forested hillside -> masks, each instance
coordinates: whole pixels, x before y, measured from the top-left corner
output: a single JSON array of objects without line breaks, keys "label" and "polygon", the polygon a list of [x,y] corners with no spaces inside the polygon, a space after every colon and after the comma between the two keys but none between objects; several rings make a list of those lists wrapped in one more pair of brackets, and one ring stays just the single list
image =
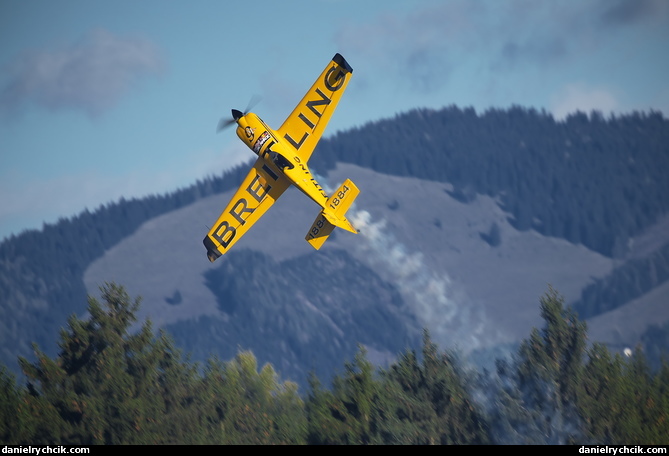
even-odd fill
[{"label": "forested hillside", "polygon": [[93,211],[86,210],[75,217],[60,220],[54,224],[45,224],[41,230],[28,230],[4,240],[0,245],[0,341],[1,345],[0,360],[13,367],[17,355],[24,355],[30,352],[30,342],[38,342],[51,354],[55,348],[52,342],[70,314],[84,310],[78,304],[87,295],[83,280],[83,272],[91,262],[151,218],[186,205],[202,197],[227,190],[236,186],[245,169],[239,167],[220,177],[211,177],[192,186],[167,195],[128,200],[123,199],[100,207]]},{"label": "forested hillside", "polygon": [[[500,198],[515,227],[521,230],[534,229],[541,233],[578,243],[609,256],[624,257],[629,239],[669,212],[669,178],[669,121],[657,113],[637,113],[609,118],[578,113],[558,123],[547,113],[517,107],[478,114],[472,109],[450,107],[440,110],[416,110],[334,135],[321,141],[312,159],[314,169],[322,174],[339,161],[354,163],[387,173],[448,182],[454,185],[453,195],[465,201],[477,192]],[[69,314],[82,312],[86,294],[82,279],[83,272],[90,263],[151,218],[189,204],[198,199],[237,186],[247,167],[239,167],[220,177],[212,177],[168,195],[115,202],[44,227],[38,231],[28,231],[6,239],[0,245],[0,359],[14,370],[17,355],[29,356],[31,342],[36,341],[50,354],[55,354],[54,340]],[[615,296],[631,296],[648,290],[647,277],[643,276],[640,284],[635,278],[645,269],[654,272],[652,287],[667,279],[664,257],[654,256],[618,273],[634,286]],[[611,308],[612,302],[591,302],[593,297],[610,296],[609,284],[615,281],[601,282],[585,295],[579,309],[589,316]],[[495,239],[492,230],[487,236],[493,246]]]},{"label": "forested hillside", "polygon": [[478,115],[473,109],[450,107],[440,110],[417,110],[341,133],[321,143],[313,159],[316,169],[329,169],[338,161],[350,162],[390,174],[416,177],[452,183],[461,196],[477,193],[501,197],[506,210],[513,214],[513,225],[521,230],[533,229],[545,235],[563,238],[609,256],[623,254],[629,238],[655,222],[669,210],[669,122],[661,113],[637,113],[607,118],[595,112],[573,114],[560,123],[547,113],[515,106],[507,110],[490,110]]},{"label": "forested hillside", "polygon": [[581,298],[572,305],[582,318],[588,318],[616,308],[650,291],[657,286],[669,280],[669,243],[644,258],[633,259],[616,268],[609,276],[595,282],[583,290]]},{"label": "forested hillside", "polygon": [[406,444],[571,444],[669,444],[669,365],[665,361],[657,371],[650,370],[640,350],[628,359],[612,355],[603,345],[586,346],[587,330],[554,289],[549,289],[540,302],[544,327],[534,329],[518,350],[513,361],[499,361],[496,373],[475,372],[460,361],[458,351],[441,351],[425,331],[421,351],[405,350],[389,368],[377,369],[368,361],[364,348],[331,379],[312,377],[306,394],[299,391],[295,383],[279,380],[271,364],[259,368],[254,353],[242,352],[228,362],[211,359],[202,367],[188,361],[166,333],[155,334],[149,321],[143,322],[140,332],[131,331],[139,305],[117,284],[107,284],[102,291],[102,303],[90,298],[87,319],[72,317],[59,339],[60,353],[52,358],[36,348],[35,361],[19,360],[28,383],[18,382],[0,366],[0,444],[41,445],[66,444]]},{"label": "forested hillside", "polygon": [[334,362],[355,351],[360,344],[388,349],[387,357],[391,357],[405,348],[418,346],[420,339],[420,326],[408,310],[395,286],[372,271],[343,250],[330,251],[321,255],[304,256],[278,263],[263,253],[244,250],[237,250],[205,275],[205,282],[217,298],[219,309],[226,315],[227,321],[211,317],[186,320],[164,326],[180,346],[198,360],[208,359],[214,346],[216,355],[226,359],[234,357],[239,347],[252,350],[258,359],[270,361],[279,373],[303,386],[308,384],[309,373],[330,376],[338,366]]}]

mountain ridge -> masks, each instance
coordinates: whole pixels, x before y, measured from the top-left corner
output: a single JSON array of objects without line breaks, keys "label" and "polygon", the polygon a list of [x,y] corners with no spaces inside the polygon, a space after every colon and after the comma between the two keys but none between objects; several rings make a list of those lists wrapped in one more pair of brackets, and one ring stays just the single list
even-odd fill
[{"label": "mountain ridge", "polygon": [[[351,211],[351,220],[361,230],[361,234],[338,233],[317,253],[303,239],[303,231],[308,228],[316,207],[298,191],[287,193],[243,239],[229,255],[232,260],[238,252],[254,252],[258,267],[264,270],[269,262],[276,266],[266,280],[277,282],[307,271],[293,268],[286,274],[282,265],[326,256],[334,252],[347,252],[350,257],[396,288],[405,314],[411,316],[410,333],[417,335],[421,327],[428,327],[442,346],[457,346],[467,352],[478,349],[493,349],[496,345],[513,343],[525,337],[540,320],[536,302],[550,283],[571,301],[578,298],[582,289],[596,277],[604,277],[613,269],[614,261],[588,249],[559,239],[545,237],[533,231],[520,232],[511,226],[498,202],[488,196],[474,195],[470,203],[463,203],[449,195],[450,186],[420,179],[385,175],[353,165],[341,164],[330,172],[327,181],[333,186],[348,176],[367,187]],[[199,276],[207,276],[221,266],[206,261],[203,248],[194,241],[202,229],[195,215],[216,212],[231,197],[231,193],[213,196],[150,222],[90,266],[84,278],[89,291],[94,294],[100,280],[109,277],[127,286],[130,293],[144,296],[143,316],[173,332],[181,346],[204,357],[208,353],[187,340],[187,331],[213,334],[212,338],[222,342],[220,331],[234,323],[228,313],[222,312],[216,293],[210,292],[206,306],[195,298],[210,290]],[[170,245],[171,257],[151,255],[152,264],[123,259],[140,251],[145,240],[150,243],[143,250],[156,253],[156,245]],[[494,248],[479,235],[494,223],[498,224],[501,243]],[[239,348],[252,348],[261,361],[280,364],[279,357],[271,358],[262,346],[243,345]],[[239,263],[236,279],[245,283],[254,265]],[[438,212],[415,203],[426,194],[434,194],[433,205],[440,208]],[[380,353],[392,353],[395,348],[367,341],[366,345]],[[151,270],[165,285],[143,280],[141,270]],[[260,310],[273,301],[265,294],[251,305]],[[364,288],[367,300],[387,305],[387,301]],[[192,234],[186,235],[167,228],[187,225],[189,220]],[[175,306],[165,302],[177,290],[183,303]],[[448,240],[430,248],[431,240],[438,231]],[[430,229],[413,236],[415,223]],[[312,293],[303,293],[302,300],[318,295],[317,288],[311,287]],[[191,282],[199,291],[192,291],[177,283]],[[176,234],[170,239],[155,236],[157,232]],[[190,239],[181,250],[176,248],[179,239]],[[213,353],[229,355],[232,342],[227,340],[226,351]],[[169,265],[182,261],[180,269],[171,270]],[[350,345],[345,355],[352,356],[356,345]],[[284,283],[284,287],[298,286],[292,280]],[[267,345],[280,344],[281,339],[267,341]],[[265,332],[251,330],[256,339]],[[435,218],[443,220],[440,227],[434,223]],[[220,328],[211,329],[217,320]],[[179,312],[191,312],[186,318]],[[220,263],[227,264],[228,254]],[[193,324],[194,320],[211,320]]]},{"label": "mountain ridge", "polygon": [[[362,190],[355,221],[366,224],[371,233],[384,233],[386,237],[336,235],[323,247],[325,257],[331,249],[343,250],[387,281],[404,286],[398,290],[405,306],[420,316],[421,301],[432,300],[442,306],[437,315],[449,330],[443,332],[443,340],[475,347],[481,334],[498,342],[512,340],[462,321],[490,321],[501,328],[515,326],[526,328],[537,322],[536,302],[550,282],[573,303],[585,285],[603,277],[626,260],[633,251],[651,254],[668,241],[661,227],[645,241],[646,250],[633,245],[645,232],[661,225],[667,213],[667,149],[668,121],[655,113],[638,113],[605,119],[601,115],[577,113],[560,123],[543,113],[517,107],[478,114],[472,110],[449,107],[442,110],[416,110],[323,139],[313,157],[313,169],[324,175],[332,186],[353,175]],[[109,269],[92,282],[84,277],[95,263],[112,256],[143,230],[174,231],[180,240],[153,244],[145,239],[146,250],[135,248],[118,270],[135,268],[136,276],[147,284],[167,282],[144,296],[145,303],[160,302],[160,311],[151,316],[158,326],[205,317],[225,318],[202,274],[207,270],[200,240],[206,227],[216,216],[247,169],[242,166],[166,196],[120,201],[36,231],[26,232],[0,243],[0,312],[3,317],[1,358],[10,366],[17,355],[29,356],[31,340],[46,348],[69,313],[83,310],[86,295],[102,281],[117,279]],[[310,251],[302,238],[317,211],[299,193],[287,191],[272,210],[273,216],[259,222],[242,241],[282,239],[263,243],[262,251],[279,264]],[[166,263],[172,250],[172,266],[185,266],[200,280],[197,293],[190,296],[179,282],[182,273],[159,271],[153,264]],[[482,306],[500,297],[534,304],[534,310],[514,313],[503,306]],[[174,212],[190,208],[193,226],[169,225]],[[578,265],[563,277],[546,278],[555,262]],[[591,266],[596,272],[573,281],[567,278]],[[404,267],[388,262],[374,250],[384,249]],[[563,253],[547,261],[535,261],[557,249]],[[525,272],[504,262],[527,263]],[[513,281],[524,275],[529,279],[522,286]],[[471,299],[466,305],[454,306],[458,299]],[[424,315],[417,325],[435,320]],[[535,253],[533,262],[522,251]],[[648,292],[663,288],[661,282]]]}]

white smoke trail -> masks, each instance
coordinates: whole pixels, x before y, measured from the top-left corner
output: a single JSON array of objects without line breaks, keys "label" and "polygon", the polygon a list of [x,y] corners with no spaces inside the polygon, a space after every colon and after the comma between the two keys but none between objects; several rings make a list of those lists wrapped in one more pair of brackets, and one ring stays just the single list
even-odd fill
[{"label": "white smoke trail", "polygon": [[444,272],[436,272],[425,263],[423,254],[419,252],[411,252],[389,231],[385,218],[374,222],[370,213],[364,210],[356,210],[355,205],[349,213],[351,221],[365,241],[363,246],[367,251],[367,257],[374,262],[375,267],[387,274],[386,279],[397,286],[404,299],[422,326],[429,329],[433,340],[443,347],[456,347],[465,352],[481,347],[485,320],[482,311],[466,304],[467,300],[464,294],[456,292],[449,276]]},{"label": "white smoke trail", "polygon": [[[386,274],[385,279],[397,287],[405,302],[422,327],[429,329],[433,341],[443,348],[457,348],[466,354],[483,345],[483,340],[489,339],[485,334],[485,317],[482,309],[473,307],[462,292],[457,293],[447,272],[436,272],[427,265],[421,252],[410,252],[389,230],[385,218],[374,222],[369,211],[358,209],[355,202],[347,213],[347,217],[365,241],[361,247],[366,250],[366,259],[374,264],[377,270]],[[315,178],[320,182],[327,193],[331,194],[334,190],[325,177],[317,174],[312,170]]]}]

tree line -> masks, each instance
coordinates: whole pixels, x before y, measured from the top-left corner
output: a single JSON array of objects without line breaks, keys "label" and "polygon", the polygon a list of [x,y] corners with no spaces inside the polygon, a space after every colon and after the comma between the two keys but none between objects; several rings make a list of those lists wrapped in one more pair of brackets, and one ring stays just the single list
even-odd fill
[{"label": "tree line", "polygon": [[80,307],[88,295],[82,278],[86,268],[106,251],[139,228],[147,220],[188,205],[199,199],[235,188],[248,170],[238,167],[219,176],[211,176],[189,187],[164,195],[152,195],[139,199],[123,199],[103,205],[92,211],[86,210],[71,218],[62,218],[56,223],[44,225],[41,230],[28,230],[3,240],[0,244],[0,332],[6,335],[4,341],[11,341],[12,351],[5,345],[0,350],[0,362],[10,365],[16,371],[15,360],[8,356],[17,346],[19,354],[30,354],[29,341],[38,342],[48,353],[55,353],[53,342],[58,335],[57,329],[70,313],[84,310]]},{"label": "tree line", "polygon": [[[319,173],[326,173],[339,161],[353,163],[386,173],[450,182],[455,186],[454,195],[483,194],[500,197],[514,224],[520,230],[535,229],[541,233],[579,243],[608,256],[624,255],[629,238],[640,232],[669,211],[669,181],[666,177],[669,166],[669,121],[659,113],[633,113],[607,118],[597,113],[576,113],[559,122],[547,113],[515,106],[505,110],[493,109],[479,114],[473,109],[450,106],[440,110],[419,109],[338,133],[321,141],[310,163]],[[201,198],[226,191],[237,186],[247,171],[248,166],[240,166],[220,175],[213,175],[190,186],[164,195],[112,202],[51,224],[11,236],[0,243],[0,330],[12,344],[0,346],[0,361],[16,369],[13,348],[25,355],[30,353],[29,341],[37,341],[48,353],[55,353],[52,342],[58,335],[55,329],[87,297],[82,275],[88,265],[151,218],[185,206]],[[589,290],[579,310],[593,315],[601,311],[606,289]],[[644,288],[627,281],[631,287],[623,294],[633,295]],[[487,241],[495,244],[495,233],[492,229]],[[627,270],[626,278],[636,274]],[[664,272],[657,278],[667,280]]]},{"label": "tree line", "polygon": [[510,358],[498,360],[495,372],[481,372],[468,366],[455,350],[441,351],[425,330],[420,350],[407,349],[387,368],[376,367],[368,360],[364,347],[332,378],[329,387],[312,374],[306,394],[300,394],[296,383],[281,380],[270,363],[260,368],[252,352],[240,351],[235,358],[227,361],[211,358],[203,365],[191,362],[164,332],[154,333],[149,319],[136,331],[131,331],[141,299],[131,299],[123,287],[113,283],[103,286],[101,302],[89,297],[87,319],[72,316],[60,334],[58,355],[51,358],[34,345],[34,359],[19,358],[26,384],[19,384],[6,368],[0,368],[0,444],[423,444],[560,443],[669,444],[669,361],[652,370],[640,349],[627,359],[612,353],[602,344],[587,344],[587,329],[552,287],[540,300],[543,328],[534,330]]}]

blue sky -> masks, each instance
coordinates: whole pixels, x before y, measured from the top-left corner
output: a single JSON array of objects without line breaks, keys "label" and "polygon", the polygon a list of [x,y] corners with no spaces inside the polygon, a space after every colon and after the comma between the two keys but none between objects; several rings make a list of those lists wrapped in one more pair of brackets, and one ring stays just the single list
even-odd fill
[{"label": "blue sky", "polygon": [[172,191],[251,158],[252,153],[239,142],[232,129],[216,135],[216,123],[233,108],[244,109],[254,96],[263,97],[254,110],[269,124],[278,127],[336,51],[342,53],[354,69],[353,78],[325,135],[418,107],[473,106],[478,112],[517,105],[545,109],[560,118],[575,110],[623,113],[635,110],[669,112],[669,2],[662,0],[411,0],[259,0],[252,2],[155,0],[100,2],[77,0],[3,0],[0,4],[0,239],[116,200]]}]

